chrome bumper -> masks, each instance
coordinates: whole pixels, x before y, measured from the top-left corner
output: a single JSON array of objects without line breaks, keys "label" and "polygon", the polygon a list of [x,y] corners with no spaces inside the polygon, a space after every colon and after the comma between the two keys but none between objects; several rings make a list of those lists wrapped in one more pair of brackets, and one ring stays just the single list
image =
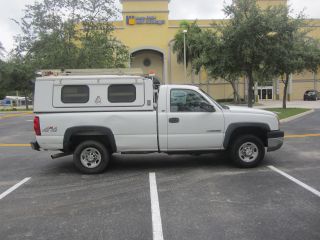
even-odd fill
[{"label": "chrome bumper", "polygon": [[281,148],[284,142],[284,132],[280,131],[273,131],[268,133],[268,145],[267,150],[268,152],[275,151]]}]

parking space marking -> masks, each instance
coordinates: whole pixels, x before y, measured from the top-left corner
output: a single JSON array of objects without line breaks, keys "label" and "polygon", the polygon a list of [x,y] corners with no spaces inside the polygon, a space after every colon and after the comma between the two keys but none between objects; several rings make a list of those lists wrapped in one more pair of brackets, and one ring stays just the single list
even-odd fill
[{"label": "parking space marking", "polygon": [[149,173],[150,192],[151,202],[152,221],[153,235],[153,240],[161,240],[165,239],[163,237],[162,225],[160,209],[159,202],[158,193],[157,188],[156,177],[155,173]]},{"label": "parking space marking", "polygon": [[0,144],[0,147],[29,147],[32,145],[28,144]]},{"label": "parking space marking", "polygon": [[316,196],[320,197],[320,192],[317,190],[311,187],[295,178],[280,170],[273,166],[269,166],[267,167],[274,171],[278,173],[292,181],[309,191],[316,195]]},{"label": "parking space marking", "polygon": [[18,188],[25,183],[31,179],[31,177],[27,177],[29,178],[26,178],[16,184],[1,194],[0,195],[0,200],[2,199]]},{"label": "parking space marking", "polygon": [[320,134],[300,134],[298,135],[285,135],[285,138],[299,138],[314,137],[320,137]]}]

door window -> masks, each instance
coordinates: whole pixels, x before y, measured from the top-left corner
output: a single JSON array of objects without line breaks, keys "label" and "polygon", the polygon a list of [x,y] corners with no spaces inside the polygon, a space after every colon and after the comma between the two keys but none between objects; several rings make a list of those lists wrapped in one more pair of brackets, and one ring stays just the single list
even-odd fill
[{"label": "door window", "polygon": [[206,110],[201,107],[203,104],[208,105],[210,105],[206,99],[200,94],[195,91],[186,89],[172,89],[170,95],[170,111],[173,112],[206,112]]}]

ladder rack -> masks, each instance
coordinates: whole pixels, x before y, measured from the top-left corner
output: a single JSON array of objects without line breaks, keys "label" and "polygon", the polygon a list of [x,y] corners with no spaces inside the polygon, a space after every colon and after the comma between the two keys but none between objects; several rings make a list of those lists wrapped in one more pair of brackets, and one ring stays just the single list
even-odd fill
[{"label": "ladder rack", "polygon": [[67,69],[63,70],[59,69],[48,69],[40,70],[37,75],[44,76],[69,76],[90,75],[126,75],[139,76],[143,76],[144,74],[141,68],[117,68],[115,69]]}]

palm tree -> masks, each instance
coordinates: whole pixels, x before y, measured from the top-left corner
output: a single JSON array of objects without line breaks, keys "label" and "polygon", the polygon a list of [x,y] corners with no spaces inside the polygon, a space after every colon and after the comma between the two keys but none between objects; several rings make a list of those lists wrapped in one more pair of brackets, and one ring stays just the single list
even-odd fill
[{"label": "palm tree", "polygon": [[197,41],[202,31],[200,27],[198,26],[196,22],[191,23],[191,24],[185,21],[182,21],[180,25],[180,29],[178,33],[175,35],[174,39],[173,52],[178,54],[177,55],[177,59],[178,63],[183,63],[184,61],[184,35],[183,30],[187,30],[186,39],[186,55],[187,65],[192,63],[192,60],[196,57],[198,57],[198,54],[197,47],[199,43]]}]

